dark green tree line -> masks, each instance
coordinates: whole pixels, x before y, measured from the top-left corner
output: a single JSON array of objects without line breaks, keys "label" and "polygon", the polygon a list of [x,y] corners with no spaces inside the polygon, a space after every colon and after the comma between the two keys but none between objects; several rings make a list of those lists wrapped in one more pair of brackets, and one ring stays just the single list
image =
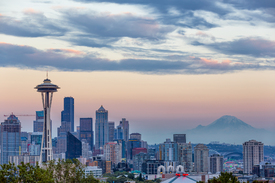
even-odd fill
[{"label": "dark green tree line", "polygon": [[1,165],[0,172],[0,183],[16,183],[20,182],[25,183],[83,183],[99,183],[99,180],[95,179],[92,174],[85,176],[84,170],[85,166],[81,164],[78,160],[74,159],[73,161],[69,160],[63,161],[65,160],[60,160],[56,162],[55,161],[51,161],[46,164],[44,164],[40,167],[37,163],[35,167],[29,164],[30,163],[24,164],[22,161],[21,165],[16,166],[10,163]]}]

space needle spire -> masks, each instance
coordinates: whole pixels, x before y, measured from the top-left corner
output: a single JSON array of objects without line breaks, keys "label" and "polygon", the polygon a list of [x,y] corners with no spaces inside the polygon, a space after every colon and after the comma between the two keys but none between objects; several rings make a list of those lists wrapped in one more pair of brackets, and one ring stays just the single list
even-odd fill
[{"label": "space needle spire", "polygon": [[35,89],[37,89],[37,92],[40,92],[42,97],[42,101],[44,112],[43,134],[42,137],[41,148],[39,164],[40,164],[41,166],[42,162],[46,162],[51,160],[53,159],[52,142],[52,135],[50,121],[51,123],[50,115],[51,103],[52,105],[53,92],[57,92],[57,89],[61,89],[57,86],[58,85],[52,84],[50,79],[48,79],[48,74],[47,72],[47,77],[42,84],[36,86]]}]

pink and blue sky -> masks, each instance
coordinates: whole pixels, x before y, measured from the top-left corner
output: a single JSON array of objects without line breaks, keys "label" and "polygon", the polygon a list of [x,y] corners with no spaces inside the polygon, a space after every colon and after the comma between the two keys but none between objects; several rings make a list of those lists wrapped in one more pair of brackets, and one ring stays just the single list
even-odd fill
[{"label": "pink and blue sky", "polygon": [[[31,114],[42,109],[41,96],[33,88],[42,82],[48,69],[50,80],[62,88],[55,94],[52,108],[53,134],[56,134],[56,127],[60,126],[60,114],[62,110],[64,97],[71,96],[75,98],[75,125],[78,125],[80,117],[95,117],[95,112],[102,104],[109,112],[109,120],[118,123],[122,117],[130,121],[131,132],[140,132],[149,143],[162,142],[172,134],[201,125],[207,125],[223,115],[232,115],[257,128],[275,129],[275,1],[271,0],[199,0],[195,1],[187,0],[150,0],[35,0],[12,0],[8,1],[0,1],[0,79],[1,90],[0,101],[0,121],[4,120],[4,114]],[[22,123],[22,131],[32,131],[32,122],[35,117],[19,117]]]}]

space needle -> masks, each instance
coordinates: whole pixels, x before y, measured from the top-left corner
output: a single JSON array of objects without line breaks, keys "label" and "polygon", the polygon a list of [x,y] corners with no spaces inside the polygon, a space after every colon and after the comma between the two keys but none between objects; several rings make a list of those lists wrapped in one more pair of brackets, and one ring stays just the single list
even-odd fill
[{"label": "space needle", "polygon": [[44,115],[43,132],[41,145],[41,149],[39,163],[41,166],[42,162],[46,162],[51,160],[53,159],[52,142],[52,135],[50,121],[51,121],[50,116],[50,112],[52,101],[53,96],[53,92],[57,92],[57,89],[61,89],[56,85],[51,83],[51,80],[47,77],[42,84],[36,86],[35,89],[37,89],[37,92],[41,92],[43,108],[44,108]]}]

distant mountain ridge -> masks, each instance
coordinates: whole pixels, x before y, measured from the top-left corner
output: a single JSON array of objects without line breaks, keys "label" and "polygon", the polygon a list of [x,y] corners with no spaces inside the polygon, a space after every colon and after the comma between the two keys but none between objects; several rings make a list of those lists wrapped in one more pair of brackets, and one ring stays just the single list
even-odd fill
[{"label": "distant mountain ridge", "polygon": [[241,144],[246,141],[253,139],[258,140],[256,141],[261,141],[266,144],[275,145],[275,137],[274,133],[267,131],[267,130],[255,128],[239,119],[237,117],[228,115],[224,115],[210,124],[206,126],[198,125],[196,128],[186,131],[188,141],[190,139],[191,142],[204,143],[208,143],[212,141],[218,141],[228,143],[234,143]]}]

